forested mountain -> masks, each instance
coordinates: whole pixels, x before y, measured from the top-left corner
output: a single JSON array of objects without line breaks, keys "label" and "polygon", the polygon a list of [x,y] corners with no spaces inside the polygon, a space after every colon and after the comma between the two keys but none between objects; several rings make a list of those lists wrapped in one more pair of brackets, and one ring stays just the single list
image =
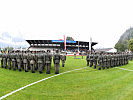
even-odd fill
[{"label": "forested mountain", "polygon": [[117,50],[118,51],[126,51],[124,50],[128,49],[128,42],[132,37],[133,39],[133,28],[130,28],[124,32],[121,36],[119,40],[115,45],[115,47]]}]

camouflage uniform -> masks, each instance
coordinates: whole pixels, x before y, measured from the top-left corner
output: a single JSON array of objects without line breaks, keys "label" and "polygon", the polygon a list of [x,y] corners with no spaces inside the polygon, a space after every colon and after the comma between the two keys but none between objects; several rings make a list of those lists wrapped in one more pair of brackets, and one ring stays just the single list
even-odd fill
[{"label": "camouflage uniform", "polygon": [[11,70],[11,53],[8,53],[7,57],[8,65],[9,70]]},{"label": "camouflage uniform", "polygon": [[35,73],[35,55],[33,51],[32,54],[29,55],[30,63],[31,72],[34,73]]},{"label": "camouflage uniform", "polygon": [[94,66],[93,65],[93,54],[90,54],[89,57],[90,63],[90,67]]},{"label": "camouflage uniform", "polygon": [[17,64],[19,71],[23,70],[21,69],[22,61],[21,54],[18,52],[16,56],[17,60]]},{"label": "camouflage uniform", "polygon": [[50,74],[51,62],[52,57],[49,50],[48,52],[47,50],[46,56],[45,54],[46,67],[46,74]]},{"label": "camouflage uniform", "polygon": [[55,74],[59,74],[59,70],[60,62],[60,58],[61,58],[59,53],[58,52],[57,50],[56,53],[53,57],[54,64],[55,68]]},{"label": "camouflage uniform", "polygon": [[84,54],[85,53],[81,52],[82,60],[84,55]]},{"label": "camouflage uniform", "polygon": [[76,52],[74,52],[74,58],[76,58]]},{"label": "camouflage uniform", "polygon": [[16,61],[16,53],[12,53],[11,55],[12,61],[12,66],[13,70],[16,70],[16,64],[17,66]]},{"label": "camouflage uniform", "polygon": [[103,56],[103,68],[104,70],[106,66],[107,68],[107,57],[105,53]]},{"label": "camouflage uniform", "polygon": [[64,67],[66,59],[66,55],[64,54],[61,55],[62,67]]},{"label": "camouflage uniform", "polygon": [[38,53],[37,57],[38,55],[37,59],[38,57],[37,61],[39,72],[40,73],[42,73],[43,69],[43,65],[44,55],[42,53]]},{"label": "camouflage uniform", "polygon": [[98,65],[99,63],[98,67],[99,65],[99,69],[100,71],[102,66],[103,68],[103,57],[101,53],[98,57]]},{"label": "camouflage uniform", "polygon": [[97,59],[98,57],[96,53],[93,55],[94,67],[95,70],[97,66]]},{"label": "camouflage uniform", "polygon": [[111,58],[111,68],[115,67],[114,66],[114,55],[112,53]]},{"label": "camouflage uniform", "polygon": [[25,72],[28,72],[28,55],[29,54],[25,53],[23,55],[23,60],[24,68]]},{"label": "camouflage uniform", "polygon": [[107,54],[107,67],[108,69],[111,65],[111,55],[109,54]]},{"label": "camouflage uniform", "polygon": [[1,62],[1,68],[3,68],[3,53],[0,54]]},{"label": "camouflage uniform", "polygon": [[89,65],[89,60],[90,62],[89,55],[88,53],[86,57],[87,65],[88,67]]},{"label": "camouflage uniform", "polygon": [[7,67],[7,54],[5,52],[3,55],[3,59],[5,70]]}]

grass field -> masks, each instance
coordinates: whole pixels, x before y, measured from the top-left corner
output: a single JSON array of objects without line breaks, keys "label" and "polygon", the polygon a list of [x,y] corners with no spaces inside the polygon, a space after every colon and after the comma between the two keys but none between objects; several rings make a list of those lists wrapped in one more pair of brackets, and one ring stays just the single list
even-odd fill
[{"label": "grass field", "polygon": [[[75,71],[57,76],[41,82],[34,85],[26,88],[7,97],[5,100],[132,100],[133,98],[133,72],[114,68],[103,70],[99,70],[88,67],[84,69]],[[39,74],[38,72],[34,73],[29,72],[25,73],[24,71],[20,72],[7,69],[0,68],[0,97],[15,90],[31,83],[47,77],[55,75],[54,72],[54,67],[52,63],[52,65],[51,74],[44,74],[46,73],[45,69],[43,74]],[[75,69],[80,69],[78,68],[86,67],[86,63],[85,56],[83,60],[81,59],[74,59],[74,57],[69,56],[71,57],[67,57],[67,59],[66,64],[64,68],[60,67],[60,73]],[[127,65],[123,66],[120,68],[131,69],[133,70],[133,61],[129,61],[131,62]]]}]

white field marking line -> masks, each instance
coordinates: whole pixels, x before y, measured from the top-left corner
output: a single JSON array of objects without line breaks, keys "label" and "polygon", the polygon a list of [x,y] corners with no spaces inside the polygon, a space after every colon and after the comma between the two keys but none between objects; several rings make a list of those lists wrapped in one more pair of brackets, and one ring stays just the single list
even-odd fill
[{"label": "white field marking line", "polygon": [[118,67],[114,67],[116,68],[129,71],[133,71],[133,70],[122,68]]},{"label": "white field marking line", "polygon": [[81,70],[82,69],[87,68],[89,67],[85,67],[81,68],[68,71],[58,74],[45,78],[38,81],[32,83],[20,88],[9,93],[1,97],[0,96],[0,100],[1,100],[9,96],[10,95],[11,95],[17,92],[30,86],[43,81],[57,76],[67,73],[77,70]]}]

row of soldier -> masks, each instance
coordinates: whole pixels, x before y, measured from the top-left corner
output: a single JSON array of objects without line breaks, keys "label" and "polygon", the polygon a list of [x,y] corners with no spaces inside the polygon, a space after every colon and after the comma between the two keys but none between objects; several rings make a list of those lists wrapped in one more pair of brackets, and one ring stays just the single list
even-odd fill
[{"label": "row of soldier", "polygon": [[53,60],[55,69],[55,74],[58,74],[59,73],[60,61],[61,59],[62,63],[62,67],[64,67],[66,59],[65,51],[64,53],[63,51],[61,55],[58,50],[55,51],[57,52],[52,55],[50,51],[51,50],[47,50],[47,52],[43,51],[36,51],[38,52],[32,51],[14,51],[10,53],[6,54],[8,53],[2,53],[0,54],[1,62],[1,67],[7,69],[8,67],[11,71],[11,69],[15,70],[18,69],[20,71],[25,70],[25,72],[28,72],[30,69],[32,73],[36,73],[35,72],[38,68],[39,73],[43,73],[43,71],[46,65],[46,74],[50,74],[51,65],[52,61],[52,56],[53,56]]},{"label": "row of soldier", "polygon": [[103,69],[108,68],[106,69],[111,68],[124,65],[127,64],[128,64],[129,60],[132,60],[133,58],[133,54],[131,53],[127,53],[123,52],[125,53],[89,53],[91,54],[88,53],[86,57],[87,65],[88,66],[92,67],[94,64],[94,69],[96,69],[98,65],[99,68],[97,69],[101,70],[101,67]]}]

